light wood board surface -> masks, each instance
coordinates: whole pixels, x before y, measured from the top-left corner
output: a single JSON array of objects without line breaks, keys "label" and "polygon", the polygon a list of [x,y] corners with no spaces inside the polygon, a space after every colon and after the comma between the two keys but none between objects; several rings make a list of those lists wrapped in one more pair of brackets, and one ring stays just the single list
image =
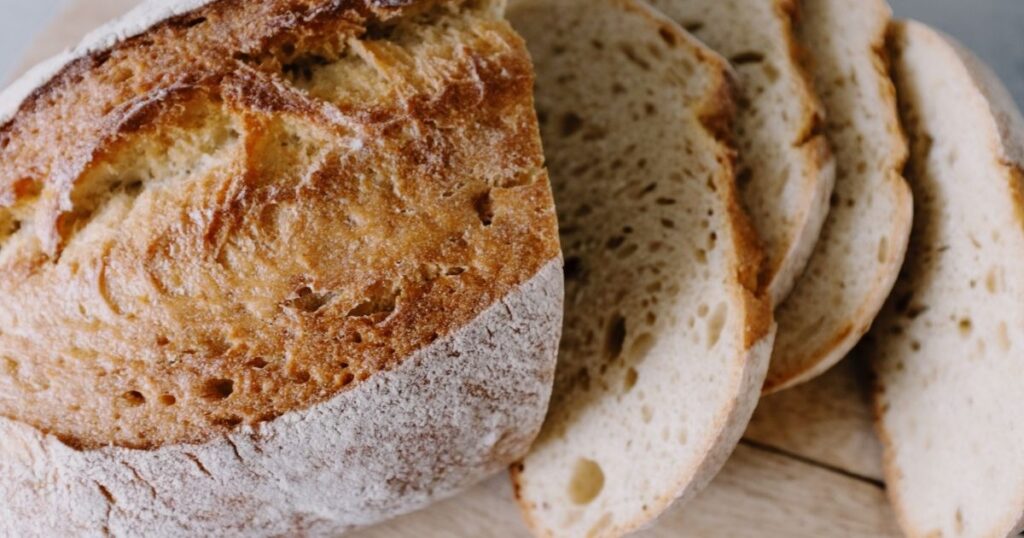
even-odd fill
[{"label": "light wood board surface", "polygon": [[[637,535],[648,538],[729,536],[792,537],[886,537],[899,535],[880,480],[880,448],[873,433],[864,368],[858,360],[848,359],[822,378],[801,387],[766,398],[761,403],[743,443],[711,486],[688,506],[673,508],[654,526]],[[360,538],[384,538],[450,536],[515,538],[528,536],[511,497],[510,487],[505,476],[499,476],[463,494],[422,511],[356,534]],[[72,0],[67,7],[36,40],[21,70],[76,42],[92,28],[128,10],[137,0]]]}]

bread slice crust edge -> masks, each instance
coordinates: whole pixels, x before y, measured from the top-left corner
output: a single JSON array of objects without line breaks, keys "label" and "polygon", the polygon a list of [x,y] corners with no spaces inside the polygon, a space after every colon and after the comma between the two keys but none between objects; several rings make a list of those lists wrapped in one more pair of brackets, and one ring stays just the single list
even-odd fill
[{"label": "bread slice crust edge", "polygon": [[[706,36],[710,32],[724,32],[723,21],[696,8],[713,9],[711,5],[742,9],[743,2],[713,2],[709,0],[648,0],[654,7],[661,9],[685,28],[692,28],[697,38],[704,38],[711,48],[726,56],[733,55],[738,69],[751,69],[747,88],[742,87],[743,76],[734,77],[740,82],[736,94],[741,101],[758,99],[766,102],[765,108],[771,107],[761,85],[768,85],[769,89],[785,87],[784,97],[799,116],[784,132],[785,140],[775,140],[762,133],[749,133],[733,140],[753,151],[780,151],[787,167],[783,173],[781,165],[767,166],[741,154],[738,161],[744,181],[739,190],[741,201],[748,210],[766,197],[779,204],[754,212],[752,220],[765,252],[760,278],[776,306],[789,295],[807,264],[824,224],[835,179],[835,160],[823,130],[824,110],[813,89],[805,64],[805,54],[794,32],[794,22],[799,19],[800,4],[793,0],[754,1],[773,18],[770,28],[756,30],[770,34],[757,39],[779,47],[781,51],[750,50],[721,36]],[[754,103],[739,106],[739,124],[765,130],[758,122]],[[765,193],[769,188],[797,193],[789,204],[780,193]],[[782,113],[761,112],[770,119],[779,119],[793,110]],[[781,62],[787,74],[780,77],[777,65]],[[761,74],[762,65],[773,65],[764,69],[769,75]],[[751,177],[756,178],[757,184],[749,183]],[[746,22],[735,26],[742,28]],[[781,180],[775,175],[785,175]]]},{"label": "bread slice crust edge", "polygon": [[[828,331],[830,338],[810,347],[805,340],[791,340],[780,335],[809,329],[793,317],[809,310],[785,302],[777,309],[780,331],[764,391],[766,395],[788,389],[816,378],[833,366],[850,352],[863,335],[867,333],[893,287],[906,253],[913,216],[913,204],[911,192],[902,174],[907,154],[904,138],[901,132],[900,140],[890,153],[882,184],[889,194],[881,194],[892,200],[893,212],[888,218],[871,224],[890,227],[883,237],[887,246],[885,257],[876,263],[870,262],[877,256],[872,252],[865,252],[863,257],[876,269],[871,275],[870,292],[862,295],[854,309],[831,323],[825,321],[824,326],[817,326],[816,332]],[[879,25],[870,47],[882,95],[889,100],[886,105],[893,116],[891,121],[898,125],[895,90],[889,76],[889,59],[885,47],[886,35],[891,14],[884,2],[871,2],[877,5]],[[813,284],[802,284],[798,281],[790,300],[823,300],[825,283],[830,277],[841,278],[841,270],[823,277]],[[818,259],[820,246],[816,249],[807,268],[808,273],[827,264],[824,258]],[[830,233],[836,220],[845,216],[832,212],[826,220],[826,228]],[[864,200],[855,200],[857,211],[866,208]],[[826,232],[820,240],[833,242],[836,238]],[[852,177],[855,162],[844,163]],[[800,292],[803,285],[816,290],[809,294]],[[830,282],[827,287],[834,288],[843,282]],[[855,179],[838,175],[836,181]],[[874,197],[880,196],[876,190],[866,194]],[[813,47],[814,43],[807,43],[804,47]],[[844,152],[837,148],[837,157]],[[863,293],[852,289],[850,293]],[[800,309],[791,313],[790,308]],[[821,306],[812,304],[811,309]]]}]

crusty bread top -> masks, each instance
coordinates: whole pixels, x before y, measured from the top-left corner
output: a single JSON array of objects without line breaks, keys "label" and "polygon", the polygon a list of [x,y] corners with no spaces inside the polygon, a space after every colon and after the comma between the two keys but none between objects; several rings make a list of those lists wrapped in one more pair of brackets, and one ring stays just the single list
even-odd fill
[{"label": "crusty bread top", "polygon": [[531,98],[532,70],[522,42],[496,14],[496,3],[453,0],[269,0],[245,3],[224,0],[196,6],[126,40],[94,46],[29,95],[0,131],[0,415],[20,420],[84,449],[108,444],[149,448],[175,442],[199,442],[236,425],[266,420],[322,401],[398,363],[414,351],[464,325],[559,255],[555,218]]}]

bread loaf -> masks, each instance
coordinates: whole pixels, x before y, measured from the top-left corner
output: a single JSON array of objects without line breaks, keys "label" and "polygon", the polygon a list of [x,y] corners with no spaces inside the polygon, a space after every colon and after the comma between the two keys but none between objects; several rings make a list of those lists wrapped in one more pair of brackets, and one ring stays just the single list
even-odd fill
[{"label": "bread loaf", "polygon": [[501,2],[450,0],[266,0],[153,2],[93,34],[75,49],[36,69],[0,97],[0,496],[0,536],[330,535],[419,507],[473,483],[522,456],[538,431],[548,403],[561,324],[562,278],[556,219],[531,98],[532,70],[523,42],[500,17]]},{"label": "bread loaf", "polygon": [[824,111],[799,61],[799,50],[793,25],[798,7],[797,0],[648,0],[652,5],[666,14],[731,62],[737,74],[739,103],[736,121],[735,138],[739,150],[738,173],[741,200],[750,215],[766,254],[761,277],[776,306],[786,298],[804,269],[816,243],[829,207],[828,202],[834,183],[835,163],[822,130]]},{"label": "bread loaf", "polygon": [[731,150],[726,141],[731,127],[732,99],[727,63],[666,18],[634,0],[516,0],[510,3],[509,20],[525,36],[537,69],[537,105],[559,213],[566,262],[567,312],[552,407],[537,445],[512,472],[517,496],[529,525],[538,537],[616,537],[649,523],[678,498],[690,498],[711,479],[734,448],[754,408],[762,384],[773,335],[770,301],[757,285],[759,250],[737,198]]},{"label": "bread loaf", "polygon": [[1020,423],[1024,408],[1012,395],[1024,373],[1020,352],[1024,345],[1024,280],[1018,260],[1024,259],[1024,121],[1009,95],[990,70],[948,38],[917,22],[900,22],[892,30],[894,72],[902,116],[911,141],[911,158],[907,176],[914,194],[915,216],[907,263],[885,312],[872,332],[872,352],[878,379],[876,405],[885,453],[886,484],[905,534],[912,537],[1000,537],[1018,533],[1024,512],[1024,430]]},{"label": "bread loaf", "polygon": [[838,172],[829,215],[807,269],[786,301],[777,310],[779,333],[764,391],[775,392],[815,378],[842,359],[867,332],[892,289],[903,262],[911,229],[913,208],[910,191],[902,176],[907,150],[896,109],[895,91],[889,75],[885,42],[891,11],[884,0],[803,0],[798,33],[807,53],[815,87],[827,109],[825,132],[835,151]]}]

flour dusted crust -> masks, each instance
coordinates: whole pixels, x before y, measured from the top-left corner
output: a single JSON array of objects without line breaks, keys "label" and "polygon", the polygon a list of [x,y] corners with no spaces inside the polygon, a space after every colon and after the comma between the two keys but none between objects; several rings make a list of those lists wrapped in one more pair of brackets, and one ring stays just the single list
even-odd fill
[{"label": "flour dusted crust", "polygon": [[477,481],[523,456],[546,413],[561,325],[563,283],[555,215],[532,104],[532,66],[520,39],[499,16],[502,2],[447,0],[269,0],[258,2],[151,2],[91,35],[80,46],[33,70],[0,97],[0,498],[0,535],[331,535],[420,507]]},{"label": "flour dusted crust", "polygon": [[346,530],[419,508],[503,468],[506,462],[524,453],[540,426],[550,391],[561,320],[562,266],[557,260],[460,331],[415,353],[393,371],[382,373],[325,403],[216,438],[202,445],[176,445],[145,451],[112,447],[80,452],[21,423],[0,418],[0,525],[2,536],[283,536],[334,536]]}]

